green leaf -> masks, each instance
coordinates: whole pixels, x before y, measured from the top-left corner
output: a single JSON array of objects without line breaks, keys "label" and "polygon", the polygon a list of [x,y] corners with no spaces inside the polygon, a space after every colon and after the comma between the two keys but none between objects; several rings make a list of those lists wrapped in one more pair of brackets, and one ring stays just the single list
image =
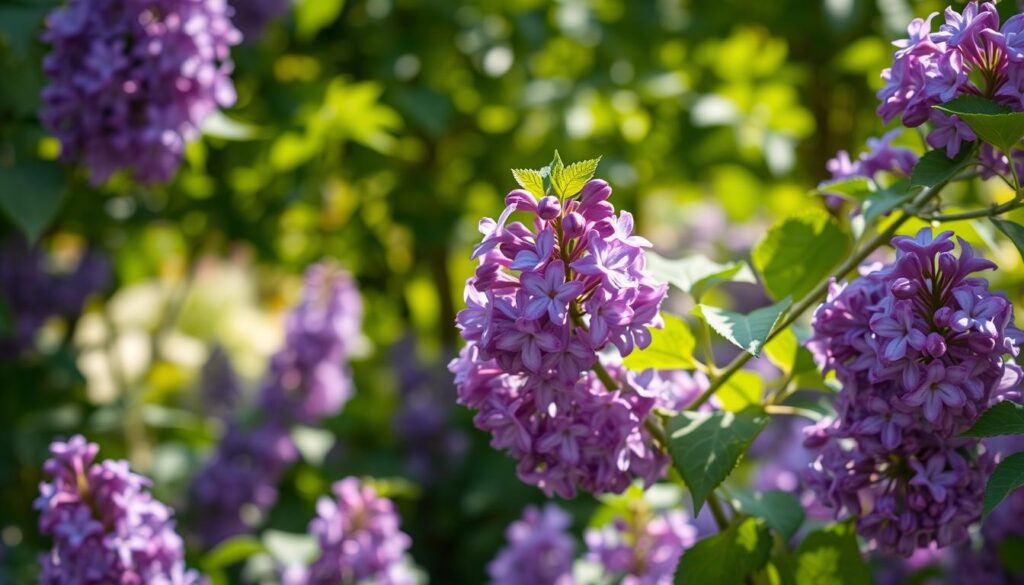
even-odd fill
[{"label": "green leaf", "polygon": [[866,585],[871,582],[870,572],[861,555],[852,523],[839,523],[811,533],[803,539],[796,552],[795,569],[795,580],[798,585]]},{"label": "green leaf", "polygon": [[958,155],[953,160],[947,157],[944,150],[931,150],[922,155],[912,171],[910,185],[912,187],[932,187],[949,181],[964,167],[971,148],[963,147]]},{"label": "green leaf", "polygon": [[295,7],[295,19],[298,36],[304,39],[311,39],[320,31],[333,23],[341,13],[344,6],[344,0],[301,0]]},{"label": "green leaf", "polygon": [[795,496],[787,492],[776,490],[764,492],[755,492],[737,491],[732,494],[733,505],[741,513],[762,518],[787,541],[793,536],[802,524],[805,518],[805,514],[802,504]]},{"label": "green leaf", "polygon": [[983,503],[983,518],[988,516],[1011,492],[1024,484],[1024,451],[1009,456],[999,463],[989,478],[986,488]]},{"label": "green leaf", "polygon": [[756,279],[748,264],[744,260],[720,264],[700,255],[676,260],[667,259],[652,252],[646,252],[647,266],[655,279],[669,283],[696,299],[700,299],[706,291],[723,282],[736,282],[755,283]]},{"label": "green leaf", "polygon": [[792,375],[798,387],[808,389],[827,389],[823,378],[814,361],[813,356],[809,350],[801,344],[791,328],[786,328],[774,336],[770,341],[765,344],[764,353],[770,361],[787,375]]},{"label": "green leaf", "polygon": [[278,562],[287,565],[311,562],[318,552],[319,546],[314,536],[310,534],[299,534],[276,530],[268,529],[262,535],[264,547]]},{"label": "green leaf", "polygon": [[995,405],[983,413],[969,430],[965,431],[961,436],[974,437],[989,437],[1005,435],[1024,435],[1024,405],[1009,401],[1003,401]]},{"label": "green leaf", "polygon": [[974,95],[964,95],[945,104],[934,106],[939,110],[949,114],[955,114],[973,130],[979,139],[996,147],[1004,153],[1010,152],[1024,136],[1024,113],[1013,112],[1007,107]]},{"label": "green leaf", "polygon": [[22,5],[16,4],[0,8],[0,40],[4,40],[15,52],[25,53],[30,46],[32,41],[37,38],[47,12],[52,7],[45,3],[40,3],[34,6],[27,2]]},{"label": "green leaf", "polygon": [[691,492],[695,509],[698,513],[709,493],[722,483],[734,469],[753,441],[765,426],[767,420],[763,412],[758,409],[749,409],[739,413],[718,411],[712,412],[698,412],[684,411],[673,417],[668,423],[669,449],[674,464]]},{"label": "green leaf", "polygon": [[812,210],[787,217],[770,229],[753,250],[752,257],[754,265],[762,275],[766,288],[771,295],[778,299],[788,296],[803,297],[829,275],[831,271],[845,258],[850,246],[848,238],[828,213],[818,210]]},{"label": "green leaf", "polygon": [[8,168],[0,167],[0,206],[26,236],[30,242],[34,242],[52,222],[60,209],[63,192],[62,172],[58,164],[42,161],[30,161]]},{"label": "green leaf", "polygon": [[910,185],[909,180],[900,180],[886,188],[871,194],[863,202],[861,212],[865,222],[869,224],[892,210],[909,199],[915,193],[908,190]]},{"label": "green leaf", "polygon": [[686,323],[681,318],[665,313],[661,313],[665,324],[662,329],[651,329],[652,342],[646,349],[634,351],[624,358],[623,362],[626,367],[637,372],[649,369],[690,369],[696,366],[693,356],[696,342]]},{"label": "green leaf", "polygon": [[254,555],[266,552],[266,548],[261,541],[250,535],[240,535],[224,541],[204,556],[201,562],[204,571],[209,572],[225,568],[238,563]]},{"label": "green leaf", "polygon": [[576,195],[594,175],[600,162],[599,158],[577,162],[561,168],[553,167],[551,175],[551,184],[556,195],[564,199]]},{"label": "green leaf", "polygon": [[821,195],[837,195],[854,200],[863,200],[875,191],[873,183],[864,177],[857,176],[822,182],[814,192]]},{"label": "green leaf", "polygon": [[791,299],[787,297],[778,303],[755,310],[746,315],[723,309],[702,304],[698,306],[699,313],[712,328],[720,335],[741,349],[758,358],[767,338],[778,321],[791,304]]},{"label": "green leaf", "polygon": [[764,382],[760,375],[754,372],[741,370],[737,372],[728,379],[717,392],[716,395],[724,409],[733,412],[740,412],[750,407],[759,405],[764,394]]},{"label": "green leaf", "polygon": [[523,188],[539,199],[545,196],[544,177],[539,171],[530,169],[512,169],[512,173],[517,183]]},{"label": "green leaf", "polygon": [[770,556],[772,540],[764,521],[756,518],[748,518],[731,525],[721,533],[702,539],[682,555],[675,574],[674,583],[681,585],[742,585],[746,577],[765,566]]},{"label": "green leaf", "polygon": [[1024,226],[1012,221],[992,217],[990,220],[1000,231],[1010,239],[1017,249],[1022,258],[1024,258]]}]

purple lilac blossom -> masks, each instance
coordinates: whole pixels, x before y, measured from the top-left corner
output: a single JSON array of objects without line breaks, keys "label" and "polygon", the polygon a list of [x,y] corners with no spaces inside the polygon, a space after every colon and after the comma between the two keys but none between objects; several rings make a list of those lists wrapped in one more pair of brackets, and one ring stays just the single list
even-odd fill
[{"label": "purple lilac blossom", "polygon": [[672,585],[679,560],[684,551],[697,542],[697,528],[690,522],[686,513],[681,510],[670,510],[647,517],[638,514],[629,520],[618,518],[601,528],[588,530],[585,536],[589,558],[601,564],[606,575],[622,575],[622,585]]},{"label": "purple lilac blossom", "polygon": [[254,423],[234,420],[212,456],[193,481],[190,511],[202,542],[207,549],[230,537],[253,530],[251,517],[264,513],[276,503],[278,482],[287,469],[297,460],[297,452],[290,435],[291,428],[297,424],[314,424],[323,418],[337,414],[352,393],[352,385],[345,363],[351,344],[359,337],[362,317],[362,302],[353,279],[345,272],[320,264],[308,268],[301,300],[287,318],[285,346],[272,357],[259,401],[261,419]]},{"label": "purple lilac blossom", "polygon": [[[567,498],[575,495],[578,486],[589,492],[620,492],[637,476],[649,484],[663,475],[668,459],[643,425],[660,398],[646,389],[641,378],[618,366],[618,358],[651,343],[649,328],[662,326],[659,310],[668,286],[654,280],[646,269],[644,251],[651,243],[633,233],[633,217],[626,211],[617,215],[609,200],[611,189],[603,180],[589,180],[579,195],[560,202],[550,195],[539,201],[525,190],[513,190],[506,198],[507,206],[497,222],[487,217],[479,223],[484,237],[472,254],[481,262],[465,288],[467,308],[460,312],[456,322],[467,345],[448,368],[455,374],[460,403],[477,410],[476,427],[492,433],[492,447],[507,450],[517,460],[520,479]],[[615,389],[608,389],[593,369],[600,366],[610,370]],[[519,222],[506,223],[514,210],[532,215],[531,227]]]},{"label": "purple lilac blossom", "polygon": [[[819,189],[827,193],[829,183],[856,177],[862,177],[877,183],[882,173],[889,173],[898,177],[909,177],[919,158],[910,148],[893,146],[892,142],[900,135],[902,129],[895,129],[878,138],[869,138],[867,142],[868,150],[860,154],[856,160],[852,160],[846,150],[840,150],[835,157],[826,162],[826,168],[831,174],[830,179],[819,184]],[[840,207],[842,195],[828,194],[826,200],[829,207],[834,209]]]},{"label": "purple lilac blossom", "polygon": [[568,531],[571,523],[569,515],[555,505],[549,503],[541,509],[531,506],[526,508],[521,519],[511,523],[506,532],[508,543],[489,564],[487,569],[491,585],[573,585],[572,568],[576,545]]},{"label": "purple lilac blossom", "polygon": [[167,585],[197,585],[205,581],[198,573],[185,568],[183,541],[175,531],[173,512],[149,493],[150,480],[131,471],[126,461],[95,461],[99,447],[77,434],[67,442],[55,441],[50,446],[51,458],[44,463],[43,470],[50,480],[40,484],[40,495],[34,505],[40,512],[39,532],[54,539],[53,549],[40,557],[42,572],[39,583],[49,585],[98,585],[114,583],[140,583]]},{"label": "purple lilac blossom", "polygon": [[309,524],[309,532],[318,539],[320,555],[310,566],[291,566],[284,572],[283,585],[356,585],[360,583],[372,583],[378,585],[410,585],[414,582],[403,562],[411,542],[410,537],[400,530],[400,519],[391,500],[378,495],[375,490],[352,476],[335,483],[332,489],[334,497],[322,497],[317,503],[317,517]]},{"label": "purple lilac blossom", "polygon": [[938,14],[933,12],[925,19],[914,19],[908,27],[908,38],[896,41],[892,66],[881,72],[886,85],[877,93],[880,103],[878,113],[886,123],[898,117],[906,127],[916,127],[930,121],[934,127],[926,139],[931,147],[944,149],[949,157],[957,156],[963,142],[977,139],[970,128],[956,117],[933,109],[937,105],[949,102],[962,95],[975,95],[993,99],[1017,111],[1024,111],[1024,17],[1015,14],[1000,27],[999,16],[994,3],[969,2],[960,13],[950,7],[945,10],[944,22],[937,31],[932,31],[932,21]]},{"label": "purple lilac blossom", "polygon": [[960,256],[955,255],[951,231],[934,236],[927,227],[914,237],[898,236],[892,240],[897,250],[896,260],[842,287],[834,282],[827,300],[815,313],[809,347],[823,372],[834,371],[843,388],[835,402],[837,416],[807,429],[806,445],[821,452],[805,477],[821,501],[833,508],[838,516],[845,512],[857,517],[860,532],[884,550],[907,555],[932,543],[942,547],[961,542],[967,537],[967,526],[979,518],[985,479],[992,466],[992,456],[980,449],[977,441],[955,437],[1021,379],[1021,370],[1011,359],[1019,353],[1020,332],[1012,323],[1012,306],[1005,297],[989,291],[987,281],[970,275],[996,265],[975,255],[970,245],[960,239]]},{"label": "purple lilac blossom", "polygon": [[230,47],[241,41],[241,35],[229,21],[230,9],[224,0],[72,0],[50,13],[42,39],[53,47],[42,65],[51,82],[42,93],[41,121],[60,140],[65,161],[82,162],[90,168],[92,183],[101,184],[119,169],[130,168],[138,180],[149,183],[170,181],[179,166],[185,145],[197,138],[204,120],[218,109],[233,105],[236,97],[231,75]]},{"label": "purple lilac blossom", "polygon": [[307,270],[301,301],[288,315],[284,347],[271,358],[268,376],[259,399],[261,409],[270,416],[289,424],[296,423],[310,424],[339,413],[353,391],[351,379],[346,366],[347,357],[353,343],[359,338],[362,319],[362,301],[354,281],[349,274],[324,264],[317,264]]},{"label": "purple lilac blossom", "polygon": [[110,280],[111,273],[108,259],[93,251],[86,251],[72,271],[65,273],[59,273],[49,270],[50,259],[38,249],[30,248],[23,238],[9,239],[0,249],[0,304],[7,313],[13,316],[13,332],[7,336],[0,336],[0,349],[6,355],[18,355],[32,348],[38,330],[49,319],[56,316],[71,320],[79,315],[87,299],[102,290]]}]

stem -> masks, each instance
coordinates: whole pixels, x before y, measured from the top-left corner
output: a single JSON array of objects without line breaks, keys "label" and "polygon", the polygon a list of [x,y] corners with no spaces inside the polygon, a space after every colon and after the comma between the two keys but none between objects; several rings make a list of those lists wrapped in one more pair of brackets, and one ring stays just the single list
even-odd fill
[{"label": "stem", "polygon": [[988,207],[983,209],[949,214],[940,214],[920,215],[916,216],[925,221],[936,222],[943,222],[996,216],[1001,214],[1024,206],[1024,202],[1016,197],[1015,199],[1005,203]]},{"label": "stem", "polygon": [[[849,258],[827,279],[822,282],[796,304],[767,337],[766,342],[772,339],[802,316],[806,311],[817,303],[827,292],[832,279],[839,280],[855,269],[872,253],[878,248],[888,243],[904,223],[917,215],[928,202],[937,197],[948,181],[947,180],[921,191],[904,210],[902,215],[895,220],[885,229],[865,244],[861,250]],[[719,377],[712,381],[708,389],[693,403],[687,409],[696,410],[710,399],[732,375],[739,371],[753,356],[744,351],[731,361],[721,372]]]},{"label": "stem", "polygon": [[720,501],[717,495],[713,491],[708,494],[707,501],[719,531],[724,530],[728,524],[728,520],[725,515]]},{"label": "stem", "polygon": [[764,411],[769,414],[787,415],[794,416],[801,416],[817,422],[822,418],[821,414],[815,411],[808,409],[794,406],[777,404],[769,404],[764,406]]},{"label": "stem", "polygon": [[711,332],[711,328],[706,319],[701,318],[702,328],[702,343],[704,356],[707,370],[706,373],[711,382],[717,377],[718,373],[714,358]]},{"label": "stem", "polygon": [[610,392],[614,392],[618,390],[618,385],[598,359],[595,363],[592,369],[605,386]]}]

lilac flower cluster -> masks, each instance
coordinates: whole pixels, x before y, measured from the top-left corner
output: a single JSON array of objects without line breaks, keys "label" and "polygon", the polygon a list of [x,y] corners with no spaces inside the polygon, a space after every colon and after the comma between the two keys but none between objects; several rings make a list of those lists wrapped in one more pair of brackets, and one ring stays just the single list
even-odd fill
[{"label": "lilac flower cluster", "polygon": [[293,566],[286,571],[283,581],[284,585],[355,585],[359,583],[373,583],[379,585],[410,585],[414,582],[402,562],[411,543],[410,538],[399,529],[400,520],[390,499],[380,497],[371,486],[361,484],[357,478],[349,477],[335,483],[333,487],[334,498],[321,498],[317,504],[317,517],[309,524],[309,531],[319,540],[320,556],[309,567]]},{"label": "lilac flower cluster", "polygon": [[283,474],[298,457],[289,431],[295,424],[312,424],[339,412],[352,393],[352,382],[345,363],[353,340],[360,336],[362,302],[353,279],[346,273],[326,265],[313,265],[307,272],[301,301],[287,319],[285,346],[272,358],[259,400],[260,419],[256,424],[233,421],[211,459],[195,478],[191,492],[191,510],[204,546],[211,547],[231,536],[246,532],[251,528],[253,512],[266,512],[276,501],[276,486]]},{"label": "lilac flower cluster", "polygon": [[14,238],[7,241],[0,250],[0,305],[5,305],[4,310],[14,317],[13,330],[10,336],[0,336],[0,350],[6,355],[18,355],[32,347],[37,331],[50,318],[56,316],[71,320],[78,316],[88,298],[105,287],[110,279],[110,265],[106,258],[93,251],[86,251],[74,269],[67,273],[57,273],[49,270],[50,259],[38,250],[30,248],[23,238]]},{"label": "lilac flower cluster", "polygon": [[78,435],[65,442],[56,441],[50,445],[51,458],[44,463],[43,470],[50,480],[40,484],[40,495],[35,504],[40,513],[40,532],[55,539],[52,551],[41,556],[42,573],[40,583],[50,585],[96,585],[114,583],[156,583],[170,585],[195,585],[205,581],[194,571],[186,570],[183,559],[183,541],[175,532],[172,511],[149,494],[149,480],[130,471],[126,461],[95,461],[99,448]]},{"label": "lilac flower cluster", "polygon": [[487,567],[491,585],[573,585],[572,568],[576,545],[568,531],[571,523],[570,516],[554,504],[547,504],[542,510],[532,506],[526,508],[521,519],[511,524],[506,531],[508,544]]},{"label": "lilac flower cluster", "polygon": [[284,347],[272,357],[266,382],[260,396],[260,406],[268,415],[288,423],[296,422],[310,424],[339,413],[353,391],[351,380],[345,364],[353,343],[359,338],[362,319],[362,301],[354,281],[350,275],[325,264],[311,266],[307,271],[301,301],[288,316]]},{"label": "lilac flower cluster", "polygon": [[[481,261],[465,288],[467,306],[456,319],[467,345],[448,368],[455,374],[460,403],[479,410],[474,420],[478,428],[493,433],[492,446],[507,450],[519,461],[518,476],[550,493],[572,497],[578,487],[591,492],[622,491],[635,476],[651,483],[661,476],[668,461],[643,425],[659,398],[638,383],[640,379],[616,364],[610,353],[625,355],[650,343],[649,327],[661,326],[659,308],[668,287],[653,280],[645,267],[644,250],[651,244],[633,233],[633,216],[624,211],[617,215],[608,200],[612,190],[604,180],[590,180],[577,196],[562,201],[551,195],[538,200],[525,190],[511,191],[498,222],[486,217],[479,225],[484,237],[472,254]],[[505,225],[514,210],[531,215],[532,229],[518,222]],[[604,381],[593,370],[610,372]]]},{"label": "lilac flower cluster", "polygon": [[957,116],[937,111],[933,106],[948,102],[962,95],[977,95],[996,100],[1017,111],[1024,111],[1024,15],[1014,15],[1001,25],[999,15],[994,3],[970,2],[959,13],[950,6],[945,12],[944,23],[933,33],[932,21],[938,14],[933,12],[925,19],[914,19],[908,27],[908,38],[893,42],[896,47],[892,66],[883,71],[884,86],[877,94],[881,102],[877,112],[886,123],[898,117],[906,127],[916,127],[928,122],[933,125],[926,142],[934,148],[944,148],[949,158],[957,155],[964,141],[974,141],[977,137],[969,126]]},{"label": "lilac flower cluster", "polygon": [[681,510],[676,509],[656,514],[638,514],[629,520],[618,518],[611,524],[599,529],[590,529],[585,536],[590,559],[600,563],[607,575],[623,575],[621,583],[625,585],[672,585],[675,573],[681,554],[697,542],[697,528],[689,522],[687,514]]},{"label": "lilac flower cluster", "polygon": [[979,518],[985,481],[992,462],[975,441],[955,438],[1006,390],[1019,382],[1022,372],[1008,356],[1017,356],[1022,333],[1012,324],[1012,306],[1005,297],[989,292],[986,280],[970,275],[996,265],[975,255],[970,245],[960,239],[960,255],[955,255],[951,231],[934,236],[927,227],[913,237],[901,236],[893,239],[898,254],[894,263],[869,272],[845,287],[833,283],[828,299],[816,312],[808,346],[824,371],[834,371],[844,388],[835,401],[837,417],[810,428],[805,445],[822,450],[806,477],[820,499],[840,513],[844,510],[858,517],[858,530],[882,548],[906,555],[933,542],[944,547],[966,539],[968,525]]},{"label": "lilac flower cluster", "polygon": [[84,162],[92,171],[91,180],[98,185],[121,168],[132,168],[137,179],[146,182],[162,182],[170,180],[180,163],[185,144],[197,138],[204,119],[219,108],[232,106],[236,98],[231,76],[230,47],[242,39],[229,20],[230,10],[224,0],[143,0],[128,2],[113,0],[72,0],[49,15],[43,40],[53,46],[42,65],[51,82],[43,91],[40,117],[45,126],[60,139],[64,160]]}]

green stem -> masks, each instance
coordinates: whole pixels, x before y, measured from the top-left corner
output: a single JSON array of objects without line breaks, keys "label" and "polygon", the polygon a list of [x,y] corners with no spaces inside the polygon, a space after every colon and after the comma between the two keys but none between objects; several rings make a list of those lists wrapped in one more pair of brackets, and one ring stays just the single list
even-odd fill
[{"label": "green stem", "polygon": [[[767,337],[766,343],[797,320],[810,308],[818,303],[827,292],[832,279],[840,280],[855,269],[872,253],[878,248],[889,243],[900,227],[911,218],[916,216],[928,202],[937,197],[948,181],[944,181],[920,192],[903,211],[902,215],[895,220],[885,229],[863,246],[861,250],[849,258],[827,279],[822,282],[796,304]],[[724,384],[729,378],[743,367],[753,356],[744,351],[731,361],[721,372],[719,377],[712,381],[708,389],[693,403],[689,406],[688,410],[695,410],[708,401]]]},{"label": "green stem", "polygon": [[600,362],[601,361],[596,361],[592,369],[604,385],[610,392],[614,392],[618,390],[618,385],[613,378]]},{"label": "green stem", "polygon": [[711,331],[711,327],[705,319],[701,318],[702,328],[702,344],[706,367],[706,373],[711,382],[717,377],[718,373],[713,354],[713,347]]},{"label": "green stem", "polygon": [[801,416],[817,422],[823,418],[821,414],[815,411],[805,408],[787,405],[775,404],[769,404],[764,406],[764,411],[769,414],[787,415],[794,416]]},{"label": "green stem", "polygon": [[712,492],[708,494],[707,501],[719,531],[724,530],[728,525],[728,520],[725,515],[720,501],[715,493]]},{"label": "green stem", "polygon": [[925,221],[934,222],[944,222],[987,217],[993,217],[1019,208],[1024,207],[1024,200],[1015,199],[1005,203],[988,207],[983,209],[949,214],[925,214],[916,216]]}]

